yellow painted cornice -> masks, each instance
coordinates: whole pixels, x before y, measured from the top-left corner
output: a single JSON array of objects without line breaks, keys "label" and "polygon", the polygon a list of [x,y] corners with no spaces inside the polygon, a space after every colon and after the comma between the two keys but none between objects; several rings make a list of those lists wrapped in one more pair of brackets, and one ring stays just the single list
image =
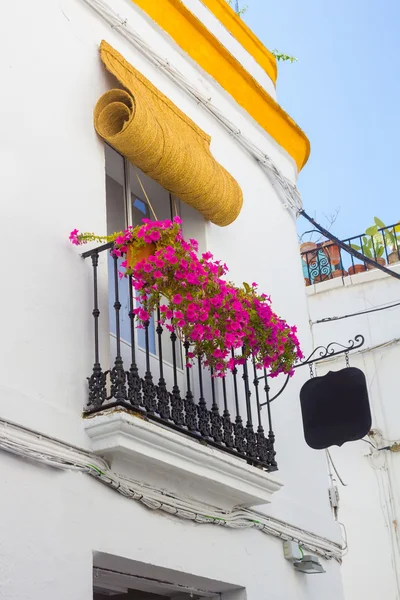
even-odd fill
[{"label": "yellow painted cornice", "polygon": [[256,61],[266,72],[275,85],[278,73],[276,58],[261,42],[257,37],[225,0],[200,0],[214,15],[243,47]]},{"label": "yellow painted cornice", "polygon": [[[189,55],[192,59],[230,94],[239,105],[294,159],[300,171],[308,159],[310,151],[310,144],[306,135],[293,120],[232,55],[225,47],[185,5],[179,0],[131,0],[138,6],[161,28],[172,37],[181,49]],[[216,4],[217,0],[206,0],[212,3]]]}]

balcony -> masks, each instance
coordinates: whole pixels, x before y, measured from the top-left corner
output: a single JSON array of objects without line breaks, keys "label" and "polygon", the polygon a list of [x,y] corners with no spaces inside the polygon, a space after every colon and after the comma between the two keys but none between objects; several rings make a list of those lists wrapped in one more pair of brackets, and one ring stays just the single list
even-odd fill
[{"label": "balcony", "polygon": [[[92,264],[93,288],[94,367],[88,378],[88,400],[84,412],[86,430],[92,441],[94,450],[134,478],[173,492],[182,492],[182,475],[185,474],[186,495],[229,509],[236,505],[248,506],[270,502],[270,496],[282,486],[270,473],[277,470],[268,383],[264,375],[250,361],[223,378],[216,378],[198,357],[195,367],[189,368],[187,358],[191,341],[179,339],[179,331],[168,332],[159,323],[159,308],[142,329],[137,328],[131,277],[119,278],[119,260],[110,255],[112,244],[106,244],[81,255]],[[99,281],[99,270],[105,262],[100,257],[108,260],[108,293],[109,315],[100,314]],[[109,330],[109,343],[101,345],[100,341]],[[263,425],[263,406],[267,423],[267,434]]]},{"label": "balcony", "polygon": [[[376,268],[368,262],[359,260],[329,240],[323,240],[318,243],[308,242],[301,244],[300,249],[305,286],[309,286],[337,278],[343,279]],[[382,265],[390,267],[400,262],[400,227],[398,223],[383,227],[374,226],[362,234],[342,240],[345,244],[349,245],[362,254]],[[315,230],[306,233],[312,234]]]}]

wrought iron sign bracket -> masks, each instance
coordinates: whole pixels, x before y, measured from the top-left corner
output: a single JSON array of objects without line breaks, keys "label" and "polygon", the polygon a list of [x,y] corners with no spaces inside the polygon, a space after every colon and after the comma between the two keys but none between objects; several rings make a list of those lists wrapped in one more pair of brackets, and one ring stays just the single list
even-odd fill
[{"label": "wrought iron sign bracket", "polygon": [[[360,348],[365,344],[365,339],[363,335],[359,334],[355,336],[354,340],[349,340],[348,345],[346,346],[337,342],[332,342],[326,346],[319,346],[315,348],[308,358],[295,364],[294,367],[296,369],[303,366],[309,365],[329,359],[337,356],[343,354],[347,356],[349,352]],[[257,378],[258,381],[265,380],[265,389],[267,396],[267,401],[259,405],[262,407],[269,404],[281,395],[286,388],[291,377],[287,375],[285,382],[279,392],[271,398],[269,398],[269,393],[268,376],[266,374]]]}]

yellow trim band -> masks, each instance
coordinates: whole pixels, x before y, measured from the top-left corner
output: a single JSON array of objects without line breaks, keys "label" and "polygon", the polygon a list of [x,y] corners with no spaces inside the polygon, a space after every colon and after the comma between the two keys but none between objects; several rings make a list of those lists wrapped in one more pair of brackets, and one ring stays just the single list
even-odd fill
[{"label": "yellow trim band", "polygon": [[278,73],[276,57],[269,51],[226,1],[227,0],[200,0],[214,15],[243,47],[256,61],[266,72],[274,84],[276,84]]},{"label": "yellow trim band", "polygon": [[224,88],[245,111],[283,148],[293,157],[300,171],[308,159],[310,151],[310,144],[306,135],[284,110],[272,98],[247,71],[211,33],[196,16],[191,13],[180,0],[131,0],[136,4],[167,33],[171,36],[181,49],[185,52],[205,71]]}]

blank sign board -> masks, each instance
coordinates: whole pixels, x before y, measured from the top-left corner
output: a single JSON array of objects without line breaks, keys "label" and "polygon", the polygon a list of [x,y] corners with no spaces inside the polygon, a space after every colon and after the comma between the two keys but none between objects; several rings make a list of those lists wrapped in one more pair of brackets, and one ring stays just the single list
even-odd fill
[{"label": "blank sign board", "polygon": [[312,449],[325,449],[334,445],[341,446],[347,442],[362,439],[370,430],[372,425],[367,385],[365,375],[360,369],[349,367],[336,372],[330,372],[324,376],[310,379],[301,389],[300,397],[305,440]]}]

